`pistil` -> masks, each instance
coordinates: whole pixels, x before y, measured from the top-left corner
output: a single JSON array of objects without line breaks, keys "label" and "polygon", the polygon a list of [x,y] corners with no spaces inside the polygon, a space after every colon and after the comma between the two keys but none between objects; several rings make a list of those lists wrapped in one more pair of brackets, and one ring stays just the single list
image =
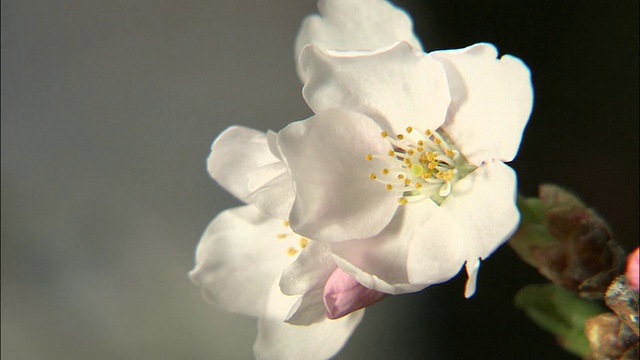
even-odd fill
[{"label": "pistil", "polygon": [[384,155],[372,154],[366,154],[366,160],[371,161],[375,160],[385,163],[379,174],[369,174],[371,179],[384,185],[386,190],[397,192],[399,196],[398,202],[402,205],[431,198],[438,206],[451,193],[452,185],[466,174],[461,173],[460,168],[468,164],[462,155],[447,140],[445,135],[430,130],[420,131],[412,127],[406,127],[406,134],[399,134],[394,138],[390,136],[386,130],[381,133],[381,137],[388,141],[394,148]]}]

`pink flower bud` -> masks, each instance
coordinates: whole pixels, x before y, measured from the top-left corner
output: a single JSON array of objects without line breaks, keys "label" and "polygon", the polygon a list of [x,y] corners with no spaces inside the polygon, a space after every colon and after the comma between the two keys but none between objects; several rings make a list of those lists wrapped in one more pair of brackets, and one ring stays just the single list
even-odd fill
[{"label": "pink flower bud", "polygon": [[639,279],[640,265],[639,267],[640,255],[640,248],[636,248],[636,250],[629,255],[627,259],[627,264],[626,275],[631,289],[637,292],[639,291],[640,280]]},{"label": "pink flower bud", "polygon": [[326,316],[330,319],[338,319],[352,312],[370,305],[384,298],[387,294],[366,288],[359,283],[352,277],[338,267],[332,274],[327,281],[324,288],[324,302],[326,310]]}]

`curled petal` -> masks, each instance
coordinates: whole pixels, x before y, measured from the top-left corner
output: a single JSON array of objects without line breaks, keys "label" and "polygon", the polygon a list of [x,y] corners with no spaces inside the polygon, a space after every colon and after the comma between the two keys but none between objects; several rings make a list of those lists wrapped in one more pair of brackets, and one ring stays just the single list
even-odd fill
[{"label": "curled petal", "polygon": [[316,47],[310,46],[303,50],[300,59],[300,64],[307,74],[307,81],[302,92],[309,105],[315,113],[332,108],[338,108],[365,114],[373,119],[386,130],[396,134],[404,131],[408,126],[436,130],[444,121],[450,99],[446,75],[440,63],[417,51],[406,43],[401,43],[389,49],[373,55],[366,55],[343,57],[328,55]]},{"label": "curled petal", "polygon": [[201,287],[206,297],[224,309],[254,316],[258,316],[263,312],[272,283],[279,277],[283,270],[293,262],[294,258],[287,254],[288,243],[286,239],[279,239],[277,234],[282,232],[283,228],[282,222],[266,216],[250,205],[223,211],[210,223],[202,237],[196,251],[196,265],[189,275],[193,283]]},{"label": "curled petal", "polygon": [[465,287],[465,298],[469,298],[475,294],[477,281],[477,277],[480,265],[479,259],[475,259],[473,260],[467,260],[466,265],[466,270],[468,278]]},{"label": "curled petal", "polygon": [[357,311],[337,320],[325,319],[307,326],[293,325],[284,321],[297,300],[296,296],[287,296],[281,293],[278,285],[274,284],[271,290],[265,310],[258,322],[258,335],[254,347],[254,353],[259,360],[269,360],[328,359],[337,353],[343,346],[362,319],[365,310]]},{"label": "curled petal", "polygon": [[[325,50],[338,50],[351,51],[374,50],[385,47],[401,41],[406,41],[416,48],[421,49],[420,43],[413,33],[413,24],[407,13],[384,0],[319,0],[318,5],[319,14],[310,15],[304,19],[295,42],[295,53],[297,58],[304,47],[310,44]],[[306,81],[305,73],[298,68],[301,81]]]},{"label": "curled petal", "polygon": [[321,285],[318,287],[310,290],[302,295],[291,308],[285,320],[288,324],[307,326],[326,320],[326,313],[323,300],[323,286]]},{"label": "curled petal", "polygon": [[331,109],[320,113],[308,120],[292,123],[278,134],[278,144],[293,179],[296,195],[290,215],[291,228],[297,233],[310,238],[322,241],[340,241],[368,237],[377,234],[389,223],[398,205],[395,194],[369,178],[370,174],[379,170],[375,163],[366,160],[366,154],[386,154],[390,148],[390,144],[380,137],[381,130],[375,122],[364,115],[335,109]]},{"label": "curled petal", "polygon": [[528,67],[519,59],[506,54],[497,60],[497,49],[491,44],[481,43],[460,50],[442,51],[430,53],[431,56],[442,63],[446,71],[452,96],[451,104],[444,127],[459,149],[471,163],[477,166],[483,162],[493,158],[511,162],[517,153],[521,140],[523,131],[532,109],[533,101],[533,91]]},{"label": "curled petal", "polygon": [[[213,143],[207,162],[209,173],[219,184],[239,199],[250,204],[253,200],[252,196],[259,190],[263,190],[264,186],[278,177],[285,183],[279,182],[281,189],[278,194],[283,202],[292,202],[293,195],[292,191],[287,191],[290,187],[290,179],[282,179],[281,175],[288,176],[286,167],[282,161],[271,153],[265,133],[241,126],[232,126],[219,135]],[[278,191],[272,189],[271,192]]]},{"label": "curled petal", "polygon": [[336,266],[331,257],[327,244],[317,241],[310,241],[307,246],[293,263],[284,270],[280,279],[280,288],[283,293],[287,295],[301,295],[315,288],[323,288],[326,281],[336,268]]}]

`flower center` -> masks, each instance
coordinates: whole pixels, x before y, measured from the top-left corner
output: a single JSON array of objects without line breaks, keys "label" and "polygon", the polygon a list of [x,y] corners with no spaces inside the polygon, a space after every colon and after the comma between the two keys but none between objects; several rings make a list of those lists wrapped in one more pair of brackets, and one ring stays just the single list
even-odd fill
[{"label": "flower center", "polygon": [[369,178],[383,184],[388,191],[397,191],[400,195],[398,201],[401,205],[429,198],[439,205],[451,193],[452,185],[473,170],[461,153],[450,145],[446,134],[430,131],[419,131],[411,127],[406,127],[406,134],[399,134],[393,139],[385,130],[381,134],[394,148],[384,155],[367,154],[366,158],[369,162],[375,159],[383,162],[385,167],[381,169],[380,174],[370,173]]}]

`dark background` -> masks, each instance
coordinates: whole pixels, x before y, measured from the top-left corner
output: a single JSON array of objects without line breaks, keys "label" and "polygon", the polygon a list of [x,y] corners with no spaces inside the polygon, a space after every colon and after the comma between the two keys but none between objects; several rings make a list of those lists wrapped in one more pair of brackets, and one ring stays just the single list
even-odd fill
[{"label": "dark background", "polygon": [[[239,123],[263,130],[278,130],[291,121],[309,116],[295,72],[291,45],[302,17],[316,10],[313,1],[185,0],[86,1],[2,0],[2,359],[251,359],[256,320],[223,312],[207,304],[186,278],[200,234],[213,215],[239,203],[208,178],[204,163],[212,139],[228,125]],[[511,164],[519,174],[521,192],[534,196],[539,183],[553,182],[574,190],[606,218],[628,251],[638,243],[638,1],[421,1],[398,1],[415,19],[416,32],[427,50],[458,48],[478,42],[492,42],[502,52],[520,57],[531,69],[535,91],[535,107],[517,159]],[[481,265],[477,294],[470,300],[463,299],[464,275],[420,293],[389,298],[367,310],[366,317],[337,359],[429,358],[434,359],[572,359],[512,305],[513,294],[526,284],[545,282],[535,271],[519,261],[506,245]]]}]

